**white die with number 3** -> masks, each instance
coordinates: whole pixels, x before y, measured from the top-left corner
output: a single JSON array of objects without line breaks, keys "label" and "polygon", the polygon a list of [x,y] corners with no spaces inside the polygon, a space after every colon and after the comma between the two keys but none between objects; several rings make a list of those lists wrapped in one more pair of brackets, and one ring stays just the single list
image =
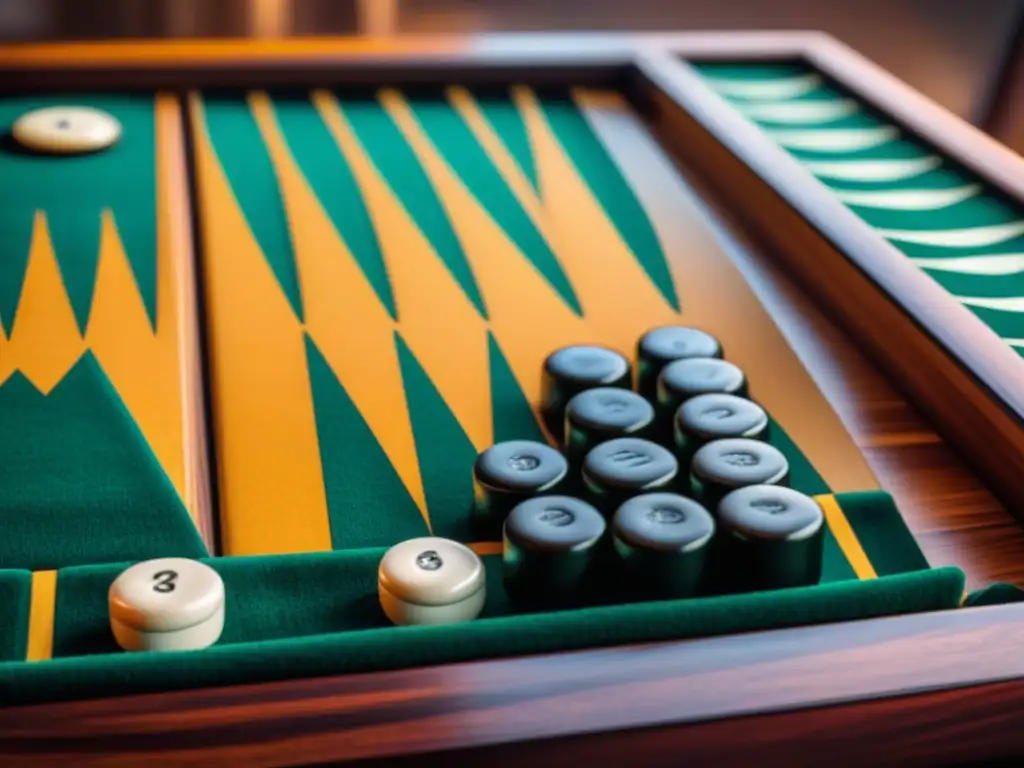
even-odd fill
[{"label": "white die with number 3", "polygon": [[182,558],[162,558],[139,563],[123,571],[111,585],[108,595],[110,625],[116,641],[125,650],[177,651],[201,649],[214,644],[220,637],[224,622],[225,590],[221,576],[210,567],[198,561]]}]

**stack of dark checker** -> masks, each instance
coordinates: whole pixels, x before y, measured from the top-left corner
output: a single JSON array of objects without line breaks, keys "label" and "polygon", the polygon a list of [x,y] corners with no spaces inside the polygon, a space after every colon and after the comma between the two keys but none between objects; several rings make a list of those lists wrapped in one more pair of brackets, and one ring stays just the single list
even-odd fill
[{"label": "stack of dark checker", "polygon": [[719,340],[698,329],[675,326],[651,330],[637,341],[635,389],[632,363],[620,353],[598,346],[567,346],[548,355],[543,370],[543,417],[562,450],[531,441],[509,441],[489,447],[476,460],[474,522],[481,538],[503,538],[505,588],[512,599],[527,606],[566,607],[585,603],[596,585],[616,585],[635,595],[651,598],[680,598],[712,593],[761,590],[814,584],[820,580],[824,529],[824,514],[814,499],[788,487],[789,467],[786,457],[769,443],[770,418],[750,396],[744,371],[725,359]]}]

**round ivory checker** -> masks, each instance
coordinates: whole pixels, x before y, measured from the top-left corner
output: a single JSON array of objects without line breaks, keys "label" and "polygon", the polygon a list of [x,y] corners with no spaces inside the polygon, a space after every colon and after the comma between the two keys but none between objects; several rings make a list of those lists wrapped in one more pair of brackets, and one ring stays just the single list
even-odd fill
[{"label": "round ivory checker", "polygon": [[384,612],[393,623],[398,625],[445,624],[475,619],[483,608],[486,596],[484,566],[475,552],[459,542],[437,537],[422,537],[404,541],[391,547],[382,558],[378,571],[378,595]]},{"label": "round ivory checker", "polygon": [[25,148],[38,152],[68,155],[94,152],[115,145],[123,132],[120,124],[112,115],[93,108],[68,106],[43,108],[26,113],[16,120],[11,131],[13,138]]},{"label": "round ivory checker", "polygon": [[123,571],[112,584],[108,593],[110,623],[116,641],[125,650],[175,651],[200,649],[210,646],[220,638],[224,622],[225,590],[221,576],[210,567],[198,561],[184,558],[163,558],[141,562]]}]

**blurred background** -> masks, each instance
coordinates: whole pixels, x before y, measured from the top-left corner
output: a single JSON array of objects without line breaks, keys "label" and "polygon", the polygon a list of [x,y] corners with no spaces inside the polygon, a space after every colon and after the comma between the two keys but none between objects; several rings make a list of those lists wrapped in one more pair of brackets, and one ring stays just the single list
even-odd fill
[{"label": "blurred background", "polygon": [[829,32],[962,117],[1024,154],[1024,0],[701,0],[0,0],[0,43],[47,40],[202,37],[266,37],[612,30],[644,31],[813,29]]}]

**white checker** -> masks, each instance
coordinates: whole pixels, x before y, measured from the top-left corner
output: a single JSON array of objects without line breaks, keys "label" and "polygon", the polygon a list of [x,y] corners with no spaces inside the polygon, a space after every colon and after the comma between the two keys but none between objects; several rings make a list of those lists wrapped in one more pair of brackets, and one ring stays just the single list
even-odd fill
[{"label": "white checker", "polygon": [[480,558],[469,548],[458,542],[436,537],[424,537],[404,541],[390,548],[381,560],[378,573],[378,594],[385,613],[394,624],[443,624],[476,619],[484,605],[486,597],[484,568]]},{"label": "white checker", "polygon": [[122,130],[120,123],[112,116],[102,111],[86,107],[50,107],[31,111],[21,116],[12,126],[12,136],[20,144],[28,149],[39,152],[68,155],[93,152],[113,146],[120,138]]},{"label": "white checker", "polygon": [[162,558],[139,563],[123,571],[111,585],[108,595],[111,628],[118,643],[126,650],[192,650],[206,647],[216,642],[222,632],[224,620],[225,590],[221,576],[210,567],[197,561],[183,558]]}]

